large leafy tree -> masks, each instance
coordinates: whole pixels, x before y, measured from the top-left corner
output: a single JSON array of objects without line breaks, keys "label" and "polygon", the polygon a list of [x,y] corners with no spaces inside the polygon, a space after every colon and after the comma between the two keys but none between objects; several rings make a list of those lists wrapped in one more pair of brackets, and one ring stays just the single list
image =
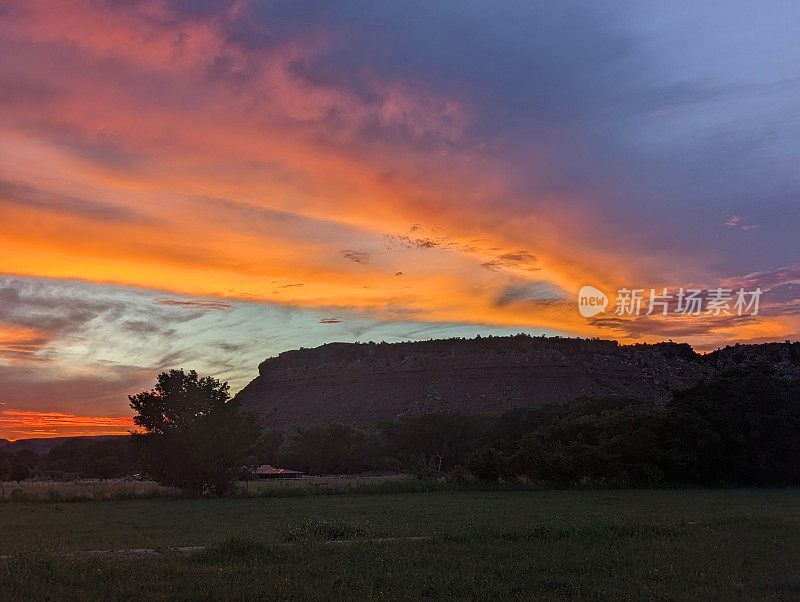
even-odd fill
[{"label": "large leafy tree", "polygon": [[195,371],[171,370],[158,376],[155,388],[129,397],[131,407],[137,412],[133,422],[144,431],[132,434],[134,443],[139,448],[144,468],[148,475],[161,484],[182,488],[187,495],[198,496],[204,493],[224,495],[243,466],[255,463],[262,444],[260,426],[255,413],[241,411],[238,402],[231,400],[228,384],[211,377],[199,377]]}]

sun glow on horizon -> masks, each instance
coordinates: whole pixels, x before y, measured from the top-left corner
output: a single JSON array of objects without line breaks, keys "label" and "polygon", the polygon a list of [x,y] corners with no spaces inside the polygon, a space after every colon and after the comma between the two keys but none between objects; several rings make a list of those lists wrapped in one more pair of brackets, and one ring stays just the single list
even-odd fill
[{"label": "sun glow on horizon", "polygon": [[[82,416],[59,412],[47,412],[12,410],[1,410],[0,415],[0,437],[12,441],[20,439],[69,436],[110,435],[128,435],[134,426],[133,417]],[[2,436],[7,433],[6,437]]]}]

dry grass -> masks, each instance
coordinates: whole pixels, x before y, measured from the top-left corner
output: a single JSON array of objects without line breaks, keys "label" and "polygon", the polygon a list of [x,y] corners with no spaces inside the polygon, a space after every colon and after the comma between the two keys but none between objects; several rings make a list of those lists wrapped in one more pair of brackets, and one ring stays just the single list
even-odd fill
[{"label": "dry grass", "polygon": [[85,480],[66,482],[39,481],[9,482],[0,482],[0,502],[11,501],[60,502],[87,501],[120,500],[143,498],[172,497],[178,495],[178,490],[164,487],[149,481],[132,481],[120,479],[108,480]]},{"label": "dry grass", "polygon": [[[0,482],[0,502],[67,502],[167,498],[180,496],[180,490],[161,486],[151,481],[135,481],[120,479],[98,480],[94,478],[67,482],[42,481]],[[387,476],[330,476],[236,482],[233,497],[284,497],[362,492],[378,493],[385,492],[395,493],[404,491],[429,490],[433,485],[400,475]]]}]

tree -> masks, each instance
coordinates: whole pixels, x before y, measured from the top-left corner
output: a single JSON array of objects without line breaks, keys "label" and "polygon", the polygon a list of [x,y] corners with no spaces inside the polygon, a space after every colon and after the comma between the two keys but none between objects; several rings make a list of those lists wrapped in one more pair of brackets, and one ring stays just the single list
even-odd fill
[{"label": "tree", "polygon": [[368,437],[366,433],[349,425],[335,422],[328,425],[300,426],[289,441],[289,448],[283,457],[289,464],[312,474],[344,474],[370,468],[369,462],[372,458],[362,456],[365,449],[364,442]]},{"label": "tree", "polygon": [[210,377],[199,377],[195,371],[171,370],[158,376],[155,388],[129,397],[131,406],[137,413],[133,422],[144,431],[131,434],[134,444],[138,446],[145,471],[152,478],[163,485],[181,487],[186,495],[198,496],[206,492],[221,495],[228,493],[236,474],[243,466],[254,464],[262,444],[261,431],[255,412],[242,412],[237,401],[231,400],[228,385]]},{"label": "tree", "polygon": [[262,436],[262,443],[261,447],[263,460],[268,464],[274,465],[278,452],[284,441],[284,434],[282,431],[274,429],[263,431]]},{"label": "tree", "polygon": [[388,451],[407,465],[420,464],[435,474],[464,463],[470,452],[487,443],[492,429],[497,421],[495,417],[480,415],[467,415],[448,413],[435,413],[422,415],[403,416],[396,422],[385,422],[378,425],[381,436],[386,442]]},{"label": "tree", "polygon": [[12,469],[10,480],[20,482],[27,479],[31,476],[31,472],[36,466],[39,460],[39,455],[30,450],[23,449],[17,452],[11,459]]},{"label": "tree", "polygon": [[681,392],[676,392],[666,408],[666,445],[670,458],[670,476],[675,481],[690,481],[710,485],[726,484],[749,485],[780,485],[800,483],[800,381],[780,378],[770,366],[757,364],[752,366],[730,369]]},{"label": "tree", "polygon": [[470,454],[467,459],[466,465],[468,470],[474,474],[477,479],[487,482],[494,482],[498,481],[503,472],[505,461],[502,453],[493,447],[485,446]]},{"label": "tree", "polygon": [[8,453],[1,449],[0,450],[0,482],[8,480],[11,478],[13,471],[13,463],[11,454]]},{"label": "tree", "polygon": [[90,477],[104,479],[108,479],[114,477],[118,472],[118,467],[117,460],[113,457],[108,456],[91,461],[85,469],[85,474]]},{"label": "tree", "polygon": [[589,479],[594,482],[652,483],[661,480],[662,449],[660,443],[660,427],[662,420],[656,407],[648,400],[631,396],[613,395],[604,397],[584,396],[568,404],[545,404],[526,415],[526,426],[535,428],[519,438],[511,464],[514,471],[532,479],[569,484]]}]

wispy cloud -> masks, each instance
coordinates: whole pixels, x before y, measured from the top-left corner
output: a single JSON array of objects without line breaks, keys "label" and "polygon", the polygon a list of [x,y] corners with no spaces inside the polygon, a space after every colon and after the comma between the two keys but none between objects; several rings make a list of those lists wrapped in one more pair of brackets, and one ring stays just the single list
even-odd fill
[{"label": "wispy cloud", "polygon": [[[730,6],[724,19],[700,3],[684,7],[689,18],[676,20],[670,6],[585,3],[579,12],[566,5],[470,3],[468,7],[435,1],[414,4],[414,20],[401,3],[335,3],[322,9],[309,3],[6,1],[0,17],[0,210],[3,271],[30,277],[0,288],[0,372],[18,400],[58,399],[59,385],[79,404],[81,388],[91,391],[89,403],[124,403],[124,391],[148,380],[163,363],[206,366],[241,382],[263,351],[324,340],[333,331],[368,333],[373,323],[402,322],[425,337],[425,324],[467,324],[488,328],[530,328],[591,336],[613,334],[635,340],[672,334],[708,344],[724,337],[743,339],[797,332],[800,327],[791,279],[800,255],[799,179],[792,163],[800,131],[795,115],[800,80],[796,60],[800,43],[785,36],[785,10],[758,7],[759,28],[745,40],[738,33],[755,14],[747,3]],[[751,283],[767,290],[763,321],[619,326],[583,320],[570,297],[587,282],[607,291],[635,285],[677,287],[688,281],[709,288],[721,282]],[[341,316],[351,331],[319,324],[319,316]],[[64,372],[71,381],[54,384],[53,374]]]},{"label": "wispy cloud", "polygon": [[363,264],[365,263],[369,263],[370,259],[370,253],[364,250],[353,250],[346,249],[339,252],[344,258],[354,262]]},{"label": "wispy cloud", "polygon": [[745,231],[754,230],[760,227],[757,224],[745,223],[745,218],[738,216],[729,216],[724,223],[725,226],[731,228],[738,228]]},{"label": "wispy cloud", "polygon": [[507,267],[529,271],[534,271],[540,269],[535,265],[537,260],[535,256],[524,250],[521,250],[516,252],[504,253],[491,260],[481,263],[482,267],[489,270],[496,271],[502,268]]},{"label": "wispy cloud", "polygon": [[158,298],[153,300],[154,305],[158,305],[189,309],[196,311],[229,311],[233,308],[231,304],[223,301],[209,300],[188,300],[168,298]]}]

